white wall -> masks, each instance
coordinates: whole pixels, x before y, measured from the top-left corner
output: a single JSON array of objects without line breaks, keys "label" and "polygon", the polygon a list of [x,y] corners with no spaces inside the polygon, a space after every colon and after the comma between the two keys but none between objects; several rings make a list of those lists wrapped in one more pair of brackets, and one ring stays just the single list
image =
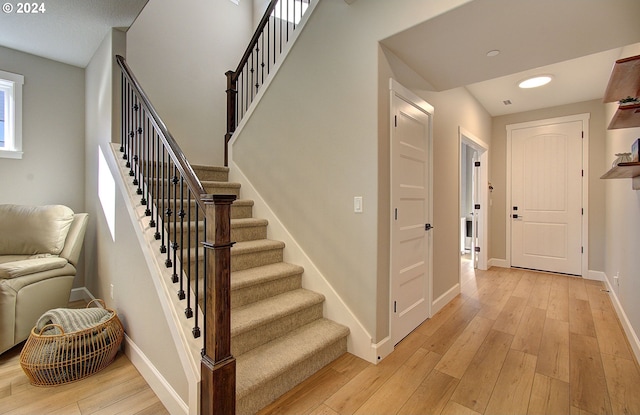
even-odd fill
[{"label": "white wall", "polygon": [[446,293],[459,282],[460,214],[458,208],[460,197],[460,163],[459,126],[489,145],[489,155],[493,150],[491,131],[492,119],[486,111],[465,88],[457,88],[449,91],[439,92],[418,91],[420,95],[434,107],[434,243],[433,296],[434,300]]},{"label": "white wall", "polygon": [[[118,173],[110,143],[119,141],[119,130],[113,123],[113,117],[117,118],[120,72],[115,66],[114,54],[125,55],[125,34],[114,29],[104,40],[86,68],[86,150],[82,157],[86,163],[86,207],[90,215],[86,244],[87,272],[86,286],[95,297],[104,299],[109,307],[115,309],[123,323],[126,334],[141,351],[180,398],[185,402],[190,401],[186,376],[173,341],[148,268],[125,203],[125,197],[117,185],[113,194],[115,210],[115,226],[113,239],[98,196],[98,156],[100,147],[108,163],[111,176],[117,179]],[[113,283],[113,298],[109,295]]]},{"label": "white wall", "polygon": [[[388,156],[380,153],[389,136],[388,123],[380,121],[379,99],[388,100],[388,78],[382,83],[378,72],[379,40],[459,5],[465,1],[367,0],[349,5],[342,0],[322,0],[319,4],[253,116],[234,143],[234,160],[358,318],[376,343],[388,335],[389,285],[388,255],[389,251],[388,226],[381,209],[388,215],[388,184],[379,166]],[[364,213],[353,214],[353,196],[363,196]],[[457,241],[457,221],[453,238]]]},{"label": "white wall", "polygon": [[[637,256],[640,249],[640,191],[632,190],[631,185],[631,179],[617,179],[615,180],[602,180],[606,188],[606,215],[605,272],[607,280],[619,302],[636,336],[640,333],[640,303],[638,299],[640,292],[640,270]],[[624,152],[630,152],[632,142],[640,137],[640,127],[625,129],[607,130],[605,139],[606,143],[604,162],[600,167],[602,174],[611,167],[611,163],[615,158],[615,153]],[[621,58],[640,54],[640,43],[624,49]],[[606,123],[608,124],[617,107],[616,103],[606,104]],[[634,347],[638,357],[638,338],[630,337],[630,341]],[[619,286],[614,282],[615,275],[619,275]]]},{"label": "white wall", "polygon": [[[76,212],[85,211],[84,174],[84,128],[85,122],[84,69],[6,48],[0,46],[0,70],[24,75],[23,98],[23,148],[24,154],[22,159],[12,159],[0,158],[0,204],[25,204],[29,205],[60,204],[66,205]],[[73,287],[84,286],[84,276],[81,263]]]},{"label": "white wall", "polygon": [[150,0],[127,33],[128,63],[166,125],[192,164],[223,165],[224,136],[226,132],[226,71],[235,70],[252,34],[253,18],[252,1],[241,0],[238,6],[227,0],[185,2],[170,0]]}]

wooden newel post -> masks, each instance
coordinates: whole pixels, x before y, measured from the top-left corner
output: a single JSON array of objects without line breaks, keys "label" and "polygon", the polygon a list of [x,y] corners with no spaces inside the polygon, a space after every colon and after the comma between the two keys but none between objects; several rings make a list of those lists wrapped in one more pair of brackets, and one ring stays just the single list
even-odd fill
[{"label": "wooden newel post", "polygon": [[206,202],[207,235],[215,235],[214,243],[204,242],[208,263],[206,279],[206,312],[204,328],[204,346],[201,364],[200,413],[204,415],[234,415],[236,400],[236,360],[231,354],[230,302],[231,247],[234,243],[230,241],[230,213],[231,205],[237,197],[233,195],[213,195],[213,203]]}]

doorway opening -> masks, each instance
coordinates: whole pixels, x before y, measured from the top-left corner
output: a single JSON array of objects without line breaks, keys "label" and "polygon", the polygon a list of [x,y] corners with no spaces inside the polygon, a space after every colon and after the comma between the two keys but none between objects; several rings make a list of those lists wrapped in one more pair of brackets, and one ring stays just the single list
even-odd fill
[{"label": "doorway opening", "polygon": [[[461,127],[459,131],[460,149],[460,181],[459,185],[460,193],[459,203],[460,221],[459,231],[460,247],[460,264],[461,270],[469,268],[487,270],[487,242],[488,182],[488,145]],[[465,271],[459,275],[469,275]]]}]

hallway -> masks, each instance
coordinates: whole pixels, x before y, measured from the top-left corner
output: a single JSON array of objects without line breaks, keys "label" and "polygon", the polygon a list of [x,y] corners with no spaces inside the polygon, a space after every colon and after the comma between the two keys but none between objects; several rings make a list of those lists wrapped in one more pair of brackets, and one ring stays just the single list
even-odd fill
[{"label": "hallway", "polygon": [[343,356],[265,409],[259,414],[478,414],[640,414],[640,371],[602,282],[524,270],[497,268],[473,272],[469,262],[463,262],[462,293],[431,319],[425,322],[400,343],[393,352],[376,367],[351,355]]}]

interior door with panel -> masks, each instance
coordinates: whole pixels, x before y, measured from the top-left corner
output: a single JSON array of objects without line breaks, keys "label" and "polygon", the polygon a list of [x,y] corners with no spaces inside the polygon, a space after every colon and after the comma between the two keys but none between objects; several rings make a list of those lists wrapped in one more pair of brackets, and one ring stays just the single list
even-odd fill
[{"label": "interior door with panel", "polygon": [[431,113],[416,103],[392,91],[391,164],[391,265],[391,296],[392,302],[391,335],[394,345],[398,342],[430,316],[431,231],[430,169],[431,155]]},{"label": "interior door with panel", "polygon": [[582,182],[583,178],[582,153],[582,120],[516,129],[511,132],[511,203],[510,209],[511,231],[511,266],[577,275],[581,275],[582,251]]}]

